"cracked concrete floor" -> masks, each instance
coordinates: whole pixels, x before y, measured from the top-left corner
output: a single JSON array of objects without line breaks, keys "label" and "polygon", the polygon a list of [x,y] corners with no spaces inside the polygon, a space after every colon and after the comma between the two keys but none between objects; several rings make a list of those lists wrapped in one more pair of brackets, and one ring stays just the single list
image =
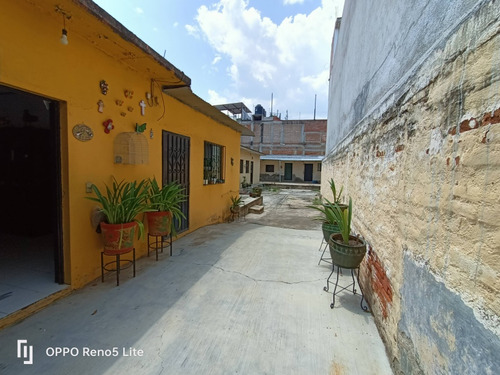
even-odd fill
[{"label": "cracked concrete floor", "polygon": [[[154,257],[138,260],[137,278],[130,278],[130,269],[123,272],[121,285],[115,288],[113,276],[77,291],[18,324],[0,331],[0,374],[115,374],[119,373],[152,374],[391,374],[389,362],[371,315],[360,311],[358,297],[348,293],[339,294],[334,310],[330,310],[331,294],[322,290],[331,269],[325,265],[317,266],[320,231],[280,228],[241,221],[205,227],[174,242],[174,254],[171,258],[165,254],[155,263]],[[26,365],[16,355],[17,339],[26,339],[29,346],[33,346],[33,365]],[[72,354],[50,356],[57,347],[74,348]]]}]

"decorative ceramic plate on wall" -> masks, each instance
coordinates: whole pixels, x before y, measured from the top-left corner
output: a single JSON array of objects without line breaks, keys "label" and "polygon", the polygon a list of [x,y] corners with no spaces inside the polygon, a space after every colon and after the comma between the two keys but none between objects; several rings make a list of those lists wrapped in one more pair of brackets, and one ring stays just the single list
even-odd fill
[{"label": "decorative ceramic plate on wall", "polygon": [[72,132],[74,136],[77,140],[84,141],[88,141],[92,139],[94,135],[92,129],[88,126],[84,124],[78,124],[73,127]]}]

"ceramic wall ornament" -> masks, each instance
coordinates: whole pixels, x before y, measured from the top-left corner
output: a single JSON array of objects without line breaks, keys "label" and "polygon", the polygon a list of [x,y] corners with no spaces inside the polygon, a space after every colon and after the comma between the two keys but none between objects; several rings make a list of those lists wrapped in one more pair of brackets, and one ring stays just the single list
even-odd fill
[{"label": "ceramic wall ornament", "polygon": [[120,100],[116,100],[115,102],[117,106],[122,106],[124,102],[125,101]]},{"label": "ceramic wall ornament", "polygon": [[101,80],[100,83],[100,89],[102,94],[105,95],[107,94],[108,90],[108,85],[105,80]]},{"label": "ceramic wall ornament", "polygon": [[104,107],[104,102],[101,100],[100,99],[97,103],[98,107],[98,111],[99,113],[103,113]]},{"label": "ceramic wall ornament", "polygon": [[123,117],[124,117],[128,114],[127,113],[122,111],[121,113],[120,111],[120,115]]},{"label": "ceramic wall ornament", "polygon": [[133,112],[134,108],[132,106],[128,106],[127,109],[129,112]]},{"label": "ceramic wall ornament", "polygon": [[146,104],[142,99],[139,103],[139,105],[141,108],[141,115],[144,116],[145,114],[145,110]]},{"label": "ceramic wall ornament", "polygon": [[147,125],[148,124],[144,123],[140,125],[136,123],[136,132],[141,133],[143,133],[146,129]]},{"label": "ceramic wall ornament", "polygon": [[83,142],[88,141],[92,139],[94,134],[93,133],[92,129],[88,126],[82,123],[83,124],[78,124],[73,127],[72,132],[74,137],[78,140]]},{"label": "ceramic wall ornament", "polygon": [[110,119],[107,120],[103,122],[104,130],[106,134],[109,134],[112,129],[114,129],[113,121]]},{"label": "ceramic wall ornament", "polygon": [[124,93],[125,97],[129,99],[132,99],[134,94],[134,91],[130,90],[125,90]]},{"label": "ceramic wall ornament", "polygon": [[151,127],[150,132],[150,139],[153,139],[154,135],[153,129]]}]

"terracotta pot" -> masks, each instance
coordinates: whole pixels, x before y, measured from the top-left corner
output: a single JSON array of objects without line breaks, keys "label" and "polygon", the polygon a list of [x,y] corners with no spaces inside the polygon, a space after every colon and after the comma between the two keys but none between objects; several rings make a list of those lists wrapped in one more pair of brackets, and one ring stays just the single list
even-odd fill
[{"label": "terracotta pot", "polygon": [[171,231],[172,219],[172,213],[169,211],[157,211],[153,212],[148,212],[146,213],[148,224],[148,234],[156,236],[164,236],[169,235]]},{"label": "terracotta pot", "polygon": [[350,269],[357,268],[363,259],[366,253],[366,243],[362,240],[354,236],[349,236],[349,244],[344,244],[341,233],[335,233],[330,236],[329,243],[330,252],[333,264],[343,268]]},{"label": "terracotta pot", "polygon": [[120,224],[108,224],[103,222],[100,224],[101,228],[101,233],[104,245],[104,253],[107,255],[114,255],[127,253],[134,248],[134,239],[137,223],[135,222]]}]

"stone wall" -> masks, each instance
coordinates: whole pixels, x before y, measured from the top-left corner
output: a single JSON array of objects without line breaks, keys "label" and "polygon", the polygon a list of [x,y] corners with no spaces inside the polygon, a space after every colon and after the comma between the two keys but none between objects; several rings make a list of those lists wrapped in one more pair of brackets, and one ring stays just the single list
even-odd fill
[{"label": "stone wall", "polygon": [[[330,198],[326,182],[332,177],[354,201],[353,228],[368,241],[369,251],[362,265],[362,282],[395,371],[404,374],[496,373],[500,360],[500,161],[500,3],[496,1],[413,1],[399,3],[383,17],[375,17],[384,7],[382,0],[361,6],[358,2],[346,2],[338,46],[334,56],[331,84],[328,129],[327,156],[323,164],[322,193]],[[384,57],[376,47],[383,33],[388,50]],[[361,47],[370,43],[373,47],[360,54]]]}]

